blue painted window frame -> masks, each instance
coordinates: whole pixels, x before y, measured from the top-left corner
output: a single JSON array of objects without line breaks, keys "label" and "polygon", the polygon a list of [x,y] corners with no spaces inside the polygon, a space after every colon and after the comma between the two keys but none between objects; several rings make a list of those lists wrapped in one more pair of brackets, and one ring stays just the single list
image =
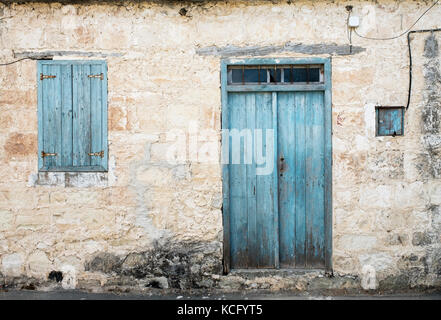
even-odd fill
[{"label": "blue painted window frame", "polygon": [[[249,92],[256,91],[260,92],[265,91],[275,92],[282,91],[324,91],[325,119],[325,268],[326,272],[332,272],[332,215],[333,211],[332,206],[332,98],[331,75],[331,58],[311,57],[313,58],[245,58],[221,59],[221,105],[222,109],[221,118],[221,128],[228,128],[228,92]],[[276,85],[272,84],[240,85],[232,85],[228,84],[228,66],[235,65],[286,65],[288,64],[311,65],[323,64],[324,68],[324,84],[286,84]],[[222,164],[222,173],[223,205],[222,210],[224,239],[223,243],[224,273],[230,272],[230,228],[229,219],[230,215],[229,208],[229,168],[228,164]]]},{"label": "blue painted window frame", "polygon": [[[38,170],[42,172],[52,171],[53,172],[107,172],[108,170],[108,97],[107,62],[103,60],[37,60],[37,80],[38,120]],[[42,81],[45,81],[40,76],[43,71],[43,65],[87,65],[89,64],[100,65],[103,74],[101,92],[102,105],[101,116],[103,120],[101,129],[103,154],[101,165],[89,166],[78,166],[56,167],[46,168],[43,162],[42,151],[44,151],[44,147],[42,130],[44,130],[43,109],[43,104]]]}]

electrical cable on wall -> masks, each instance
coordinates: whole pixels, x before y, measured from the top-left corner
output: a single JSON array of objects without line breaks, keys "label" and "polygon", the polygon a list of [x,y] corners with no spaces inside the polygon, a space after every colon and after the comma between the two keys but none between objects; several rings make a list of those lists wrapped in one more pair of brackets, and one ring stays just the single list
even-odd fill
[{"label": "electrical cable on wall", "polygon": [[[361,35],[357,32],[355,28],[352,28],[355,34],[360,37],[365,39],[372,40],[392,40],[400,37],[404,35],[410,31],[423,16],[437,4],[440,0],[437,0],[427,9],[423,12],[413,24],[405,31],[398,35],[390,37],[383,38],[369,37]],[[351,12],[351,11],[349,11],[348,20]]]},{"label": "electrical cable on wall", "polygon": [[38,59],[30,57],[26,57],[24,58],[23,58],[13,61],[6,63],[4,63],[0,64],[0,66],[4,66],[11,65],[15,63],[19,62],[23,60],[29,59],[30,60],[38,60]]},{"label": "electrical cable on wall", "polygon": [[[437,0],[419,16],[417,20],[405,31],[395,36],[383,38],[367,37],[359,34],[356,30],[356,28],[350,28],[348,23],[352,9],[352,6],[347,6],[346,8],[348,12],[348,16],[347,21],[348,29],[353,30],[355,34],[361,38],[372,40],[381,40],[379,41],[388,40],[392,40],[400,37],[407,34],[407,42],[409,54],[409,75],[408,96],[406,108],[406,111],[409,107],[411,98],[412,80],[412,58],[411,47],[410,43],[411,43],[410,35],[413,33],[437,32],[441,31],[441,28],[428,29],[418,30],[411,30],[421,18],[439,2],[439,0]],[[350,46],[352,48],[352,40],[349,36]]]}]

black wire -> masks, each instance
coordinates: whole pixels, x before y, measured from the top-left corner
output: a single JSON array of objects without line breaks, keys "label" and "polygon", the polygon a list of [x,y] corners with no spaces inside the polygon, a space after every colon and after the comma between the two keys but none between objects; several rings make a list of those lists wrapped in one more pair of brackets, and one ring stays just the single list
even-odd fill
[{"label": "black wire", "polygon": [[359,34],[356,30],[356,28],[351,28],[354,29],[354,33],[358,36],[365,39],[374,40],[390,40],[398,38],[409,32],[423,16],[437,4],[440,0],[438,0],[434,3],[419,16],[419,17],[407,30],[400,34],[392,37],[384,38],[376,38],[363,36]]},{"label": "black wire", "polygon": [[408,99],[406,109],[406,111],[409,107],[411,98],[412,80],[412,61],[411,44],[410,46],[411,41],[410,36],[412,33],[439,32],[441,31],[441,28],[438,28],[434,29],[430,29],[418,30],[410,31],[407,35],[407,40],[409,55],[409,76],[408,95]]},{"label": "black wire", "polygon": [[28,57],[24,57],[26,58],[22,58],[11,62],[5,63],[0,64],[0,66],[5,66],[13,64],[23,60],[29,59],[30,60],[37,60],[36,58]]}]

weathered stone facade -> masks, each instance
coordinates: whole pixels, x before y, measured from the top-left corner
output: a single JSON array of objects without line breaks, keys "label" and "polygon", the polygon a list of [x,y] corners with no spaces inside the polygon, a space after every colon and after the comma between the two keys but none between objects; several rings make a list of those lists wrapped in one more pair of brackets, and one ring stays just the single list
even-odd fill
[{"label": "weathered stone facade", "polygon": [[[312,279],[333,289],[358,288],[368,266],[374,267],[377,283],[373,286],[382,289],[420,287],[439,287],[441,283],[441,187],[440,130],[441,106],[440,33],[416,33],[411,35],[413,66],[412,100],[405,116],[405,134],[401,137],[375,137],[375,105],[406,105],[408,82],[408,50],[405,36],[389,41],[372,41],[352,36],[353,46],[350,53],[346,24],[348,3],[354,6],[353,12],[362,17],[358,33],[372,37],[399,34],[416,20],[429,3],[422,1],[385,1],[271,1],[133,2],[78,4],[42,3],[0,3],[0,63],[24,57],[50,56],[56,59],[104,59],[108,62],[109,172],[104,174],[38,173],[36,61],[26,60],[0,68],[0,278],[7,284],[44,283],[48,278],[61,281],[66,288],[98,288],[102,286],[141,286],[165,288],[281,289],[306,290]],[[206,163],[193,159],[171,165],[165,156],[175,142],[167,140],[167,133],[176,128],[189,133],[189,123],[197,121],[197,131],[210,130],[220,151],[220,58],[246,56],[290,57],[332,56],[333,162],[333,278],[325,278],[320,272],[307,275],[259,275],[222,275],[222,184],[220,163]],[[423,29],[439,27],[441,8],[436,5],[415,27]]]}]

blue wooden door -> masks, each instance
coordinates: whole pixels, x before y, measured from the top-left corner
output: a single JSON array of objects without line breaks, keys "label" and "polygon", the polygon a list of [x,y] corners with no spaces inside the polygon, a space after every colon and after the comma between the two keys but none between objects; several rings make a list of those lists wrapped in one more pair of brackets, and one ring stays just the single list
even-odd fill
[{"label": "blue wooden door", "polygon": [[[223,129],[228,129],[226,135],[223,131],[223,149],[228,151],[227,161],[224,165],[224,227],[227,228],[224,248],[227,252],[224,256],[228,264],[226,270],[248,268],[329,268],[331,241],[330,235],[331,162],[330,98],[328,89],[323,85],[311,86],[310,90],[304,86],[273,86],[274,90],[269,86],[228,86],[224,83],[227,89],[223,91],[224,96]],[[268,165],[272,159],[273,165]]]}]

